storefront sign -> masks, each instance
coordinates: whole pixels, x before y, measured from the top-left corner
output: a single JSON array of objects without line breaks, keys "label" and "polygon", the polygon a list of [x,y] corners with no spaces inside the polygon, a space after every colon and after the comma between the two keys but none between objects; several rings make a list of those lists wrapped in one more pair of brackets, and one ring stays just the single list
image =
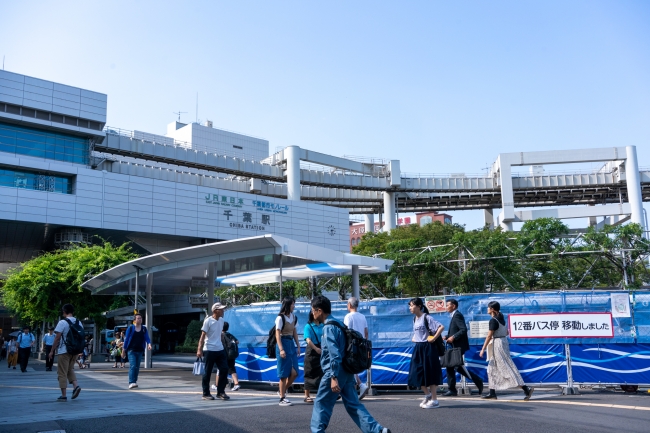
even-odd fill
[{"label": "storefront sign", "polygon": [[510,338],[613,338],[614,332],[611,313],[550,313],[546,314],[512,314],[508,315]]}]

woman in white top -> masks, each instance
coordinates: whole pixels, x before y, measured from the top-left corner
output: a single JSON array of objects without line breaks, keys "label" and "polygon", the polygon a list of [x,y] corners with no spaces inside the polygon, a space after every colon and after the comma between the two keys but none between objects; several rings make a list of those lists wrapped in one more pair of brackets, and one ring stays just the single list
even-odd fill
[{"label": "woman in white top", "polygon": [[286,390],[292,385],[298,374],[299,369],[298,364],[298,358],[300,355],[300,345],[297,332],[297,318],[294,314],[295,302],[292,297],[285,297],[282,302],[281,310],[275,321],[276,335],[276,339],[277,343],[276,348],[277,370],[279,381],[279,386],[280,406],[291,406],[292,404],[286,397]]},{"label": "woman in white top", "polygon": [[435,320],[428,314],[428,310],[421,298],[414,298],[409,301],[409,311],[415,315],[413,326],[413,336],[412,340],[415,344],[411,360],[408,382],[409,386],[421,388],[425,395],[425,397],[419,406],[424,409],[438,408],[437,391],[438,385],[442,385],[442,371],[436,346],[435,341],[441,334],[444,329],[443,325]]}]

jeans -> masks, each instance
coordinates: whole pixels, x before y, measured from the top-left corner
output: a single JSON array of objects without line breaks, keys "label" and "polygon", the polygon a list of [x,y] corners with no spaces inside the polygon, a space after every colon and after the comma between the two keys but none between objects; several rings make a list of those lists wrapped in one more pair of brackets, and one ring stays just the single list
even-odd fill
[{"label": "jeans", "polygon": [[19,348],[18,351],[19,364],[20,364],[21,371],[25,372],[28,364],[29,359],[31,352],[31,347],[26,347],[28,348]]},{"label": "jeans", "polygon": [[129,373],[129,384],[133,383],[137,383],[140,366],[141,360],[142,362],[143,352],[138,352],[130,350],[128,351]]},{"label": "jeans", "polygon": [[[344,406],[346,410],[356,425],[365,433],[381,433],[383,427],[372,417],[363,404],[360,403],[355,386],[356,382],[354,375],[347,373],[341,372],[338,381]],[[321,380],[318,392],[315,400],[310,427],[312,433],[320,433],[324,432],[328,426],[338,394],[331,391],[331,377],[328,375]]]},{"label": "jeans", "polygon": [[219,374],[219,380],[217,384],[217,394],[223,394],[228,381],[227,377],[228,371],[227,355],[225,350],[219,351],[205,351],[203,352],[205,363],[205,371],[202,380],[203,395],[206,396],[210,395],[210,381],[213,369],[216,364]]}]

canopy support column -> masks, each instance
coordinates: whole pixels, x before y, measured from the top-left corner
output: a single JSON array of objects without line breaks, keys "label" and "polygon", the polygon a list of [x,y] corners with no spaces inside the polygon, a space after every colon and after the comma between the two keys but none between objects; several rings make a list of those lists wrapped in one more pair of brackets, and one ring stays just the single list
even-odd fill
[{"label": "canopy support column", "polygon": [[356,298],[356,299],[360,299],[360,295],[359,274],[359,269],[358,265],[353,265],[352,268],[352,296]]},{"label": "canopy support column", "polygon": [[[153,278],[153,274],[149,273],[146,276],[146,320],[145,324],[150,341],[154,342],[152,338],[153,336],[152,332],[153,322],[152,300]],[[152,368],[152,350],[145,349],[145,353],[144,368],[148,369]]]}]

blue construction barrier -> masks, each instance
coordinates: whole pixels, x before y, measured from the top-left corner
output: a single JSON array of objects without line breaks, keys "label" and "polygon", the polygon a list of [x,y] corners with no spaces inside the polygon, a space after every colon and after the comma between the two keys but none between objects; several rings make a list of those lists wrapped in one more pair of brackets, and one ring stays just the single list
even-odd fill
[{"label": "blue construction barrier", "polygon": [[[512,357],[526,383],[539,384],[567,384],[568,378],[565,345],[569,343],[574,384],[650,384],[650,292],[631,293],[631,318],[614,318],[614,337],[585,339],[571,338],[543,339],[537,338],[510,340]],[[366,316],[373,345],[372,383],[378,385],[406,385],[413,344],[410,342],[413,318],[408,309],[408,299],[381,299],[362,302],[359,311]],[[611,312],[611,291],[570,291],[560,292],[509,293],[454,296],[467,322],[490,320],[486,305],[491,301],[498,301],[505,316],[516,313],[585,312]],[[266,339],[280,308],[279,302],[237,307],[227,310],[225,318],[230,324],[230,331],[240,340],[240,356],[236,361],[240,380],[277,383],[276,360],[266,358]],[[470,338],[471,347],[465,357],[468,368],[487,381],[487,361],[478,356],[484,338]],[[308,303],[297,303],[295,311],[299,319],[298,333],[304,353],[302,330],[307,320],[310,307]],[[332,303],[334,317],[342,319],[347,312],[345,301]],[[448,313],[431,313],[437,320],[447,327],[449,323]],[[302,368],[303,356],[299,357],[300,371],[296,383],[303,383]]]}]

